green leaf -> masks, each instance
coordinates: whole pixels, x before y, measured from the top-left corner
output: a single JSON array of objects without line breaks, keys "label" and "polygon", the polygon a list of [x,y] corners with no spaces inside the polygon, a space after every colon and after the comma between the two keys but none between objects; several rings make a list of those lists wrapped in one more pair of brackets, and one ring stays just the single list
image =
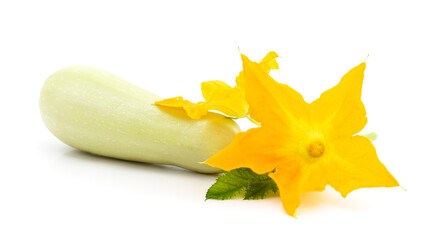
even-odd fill
[{"label": "green leaf", "polygon": [[254,200],[263,199],[269,196],[273,195],[277,195],[278,192],[278,188],[274,181],[270,178],[267,180],[250,184],[247,188],[245,193],[244,200]]},{"label": "green leaf", "polygon": [[215,184],[212,185],[208,190],[206,195],[206,199],[217,199],[221,200],[230,199],[235,197],[239,195],[244,190],[244,186],[248,184],[248,180],[244,177],[242,171],[235,171],[235,170],[218,177]]},{"label": "green leaf", "polygon": [[218,177],[216,181],[208,190],[206,195],[206,199],[214,199],[223,200],[230,199],[241,196],[246,200],[257,199],[262,199],[268,196],[273,195],[278,193],[278,189],[277,186],[271,178],[266,174],[259,175],[247,168],[240,168],[228,172]]}]

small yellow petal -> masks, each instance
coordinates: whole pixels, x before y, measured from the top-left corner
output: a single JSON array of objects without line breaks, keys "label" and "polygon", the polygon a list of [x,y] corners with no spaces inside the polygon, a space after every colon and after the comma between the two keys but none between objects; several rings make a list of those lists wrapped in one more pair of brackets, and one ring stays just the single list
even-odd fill
[{"label": "small yellow petal", "polygon": [[167,107],[183,108],[186,112],[190,118],[196,120],[201,119],[202,116],[206,115],[208,111],[202,102],[197,103],[193,103],[187,100],[185,100],[180,96],[181,97],[177,97],[166,99],[159,101],[155,102],[156,105]]},{"label": "small yellow petal", "polygon": [[246,102],[245,95],[242,89],[229,87],[229,85],[221,81],[215,80],[217,81],[209,81],[201,83],[202,92],[203,96],[206,100],[204,106],[209,110],[216,110],[221,112],[231,117],[240,118],[245,117],[248,112],[248,103]]},{"label": "small yellow petal", "polygon": [[269,73],[271,69],[279,69],[278,62],[277,64],[276,58],[280,57],[279,56],[278,54],[272,51],[268,53],[259,63],[261,65],[265,72]]},{"label": "small yellow petal", "polygon": [[182,107],[189,104],[193,104],[191,102],[183,99],[183,97],[179,96],[180,97],[176,97],[165,99],[160,101],[156,101],[155,104],[160,106],[173,107]]},{"label": "small yellow petal", "polygon": [[[224,82],[217,80],[213,80],[215,81],[210,81],[202,82],[201,85],[202,94],[204,99],[207,100],[214,98],[221,98],[228,97],[228,95],[222,95],[226,92],[224,91],[229,91],[233,88]],[[216,95],[220,95],[221,96],[216,96]]]},{"label": "small yellow petal", "polygon": [[204,106],[206,105],[202,102],[197,102],[199,103],[193,103],[185,105],[184,108],[188,115],[191,119],[197,120],[201,119],[202,116],[207,115],[209,109]]}]

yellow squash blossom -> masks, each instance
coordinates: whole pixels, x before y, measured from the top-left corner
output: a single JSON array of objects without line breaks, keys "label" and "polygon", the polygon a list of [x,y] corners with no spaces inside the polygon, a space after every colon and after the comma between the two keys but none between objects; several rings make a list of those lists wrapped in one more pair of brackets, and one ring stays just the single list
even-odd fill
[{"label": "yellow squash blossom", "polygon": [[356,135],[365,126],[367,121],[365,109],[361,100],[361,94],[364,72],[366,64],[362,63],[345,74],[339,84],[323,93],[319,98],[310,104],[305,102],[301,95],[287,85],[278,83],[267,74],[260,65],[249,60],[246,56],[242,55],[243,65],[244,87],[247,101],[250,105],[249,114],[255,120],[261,123],[261,127],[252,129],[238,134],[230,145],[209,159],[205,163],[228,171],[239,168],[249,168],[258,174],[268,173],[278,186],[282,203],[286,212],[293,217],[300,203],[300,195],[307,192],[318,191],[323,191],[327,184],[331,186],[345,197],[352,191],[359,188],[372,187],[389,187],[400,186],[396,180],[379,160],[374,147],[368,138]]},{"label": "yellow squash blossom", "polygon": [[[190,118],[195,119],[199,119],[203,116],[206,115],[209,110],[214,110],[219,111],[231,117],[238,118],[245,117],[248,113],[248,103],[246,102],[244,88],[242,87],[244,81],[243,70],[236,79],[236,86],[232,87],[224,82],[218,80],[205,82],[201,83],[201,87],[203,98],[206,100],[203,102],[193,103],[189,101],[185,100],[181,97],[175,97],[156,102],[157,105],[169,107],[179,107],[184,109]],[[262,60],[260,63],[264,72],[269,73],[271,69],[278,69],[278,65],[275,59],[279,56],[274,52],[269,52]]]}]

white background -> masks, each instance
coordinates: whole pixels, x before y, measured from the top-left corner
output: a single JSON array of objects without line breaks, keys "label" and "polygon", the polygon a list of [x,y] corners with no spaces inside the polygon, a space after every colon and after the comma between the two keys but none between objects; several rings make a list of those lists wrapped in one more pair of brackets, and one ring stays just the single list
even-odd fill
[{"label": "white background", "polygon": [[[305,3],[298,1],[150,1],[2,1],[0,5],[0,142],[0,239],[152,239],[165,238],[222,239],[270,237],[292,239],[405,239],[409,237],[429,239],[444,239],[446,161],[445,146],[445,69],[446,63],[445,8],[440,1],[309,1]],[[253,60],[260,60],[268,51],[275,50],[280,56],[279,63],[281,70],[271,73],[274,78],[295,88],[310,102],[325,90],[335,85],[345,73],[368,57],[363,94],[369,122],[364,132],[377,131],[380,137],[375,143],[380,159],[407,190],[399,188],[357,190],[344,199],[330,187],[323,193],[305,194],[295,220],[284,213],[279,197],[255,201],[204,201],[206,190],[215,180],[216,176],[199,174],[173,168],[121,161],[88,155],[64,145],[47,130],[40,118],[38,103],[40,89],[48,76],[62,67],[76,64],[93,65],[110,71],[135,84],[164,97],[182,96],[193,101],[201,100],[200,82],[208,80],[222,80],[234,86],[235,77],[242,68],[238,49]],[[241,126],[245,129],[251,126],[242,121]]]}]

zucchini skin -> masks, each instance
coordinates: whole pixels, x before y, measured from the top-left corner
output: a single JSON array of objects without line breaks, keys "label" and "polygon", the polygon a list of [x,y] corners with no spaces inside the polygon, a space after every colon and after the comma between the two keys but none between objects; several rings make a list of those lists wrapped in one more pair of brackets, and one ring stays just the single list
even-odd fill
[{"label": "zucchini skin", "polygon": [[173,165],[202,173],[218,173],[222,170],[201,163],[228,145],[240,130],[239,126],[232,120],[220,114],[210,113],[200,120],[191,120],[182,109],[168,108],[156,106],[154,102],[163,99],[158,96],[136,86],[106,71],[97,68],[86,66],[71,66],[60,70],[48,77],[41,91],[39,105],[43,121],[49,130],[63,142],[70,146],[93,154],[125,160],[159,164]]}]

